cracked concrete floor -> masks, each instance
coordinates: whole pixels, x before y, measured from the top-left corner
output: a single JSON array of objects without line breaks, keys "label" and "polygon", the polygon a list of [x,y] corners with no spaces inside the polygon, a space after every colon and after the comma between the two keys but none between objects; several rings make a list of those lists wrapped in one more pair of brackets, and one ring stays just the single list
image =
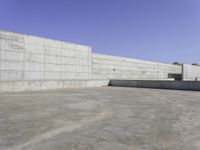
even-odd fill
[{"label": "cracked concrete floor", "polygon": [[31,92],[4,94],[0,94],[0,149],[11,150],[91,150],[200,150],[200,92],[184,91],[149,89],[110,87],[104,87],[102,88],[76,89]]}]

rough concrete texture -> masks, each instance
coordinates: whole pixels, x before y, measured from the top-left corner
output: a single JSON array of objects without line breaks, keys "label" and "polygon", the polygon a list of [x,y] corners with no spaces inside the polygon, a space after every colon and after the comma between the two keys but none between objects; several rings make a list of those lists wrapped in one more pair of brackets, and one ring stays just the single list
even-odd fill
[{"label": "rough concrete texture", "polygon": [[90,79],[91,71],[91,47],[83,45],[54,40],[38,37],[2,31],[0,31],[0,48],[1,64],[0,62],[1,70],[1,81],[22,81],[27,80],[25,81],[38,80],[57,80],[78,79],[76,80],[85,79]]},{"label": "rough concrete texture", "polygon": [[108,86],[109,82],[109,80],[55,80],[49,81],[43,80],[39,80],[37,81],[17,81],[13,82],[11,81],[1,82],[0,85],[0,93],[8,92],[12,92],[29,91],[33,91],[49,89],[61,89],[78,88],[96,87]]},{"label": "rough concrete texture", "polygon": [[[0,85],[1,91],[17,91],[11,89],[17,89],[18,91],[29,90],[41,90],[40,86],[35,86],[36,84],[41,85],[43,82],[48,84],[43,84],[42,89],[49,89],[49,83],[56,83],[55,87],[62,87],[62,82],[70,80],[77,80],[77,82],[81,80],[98,80],[121,79],[149,79],[154,80],[167,79],[169,74],[181,74],[182,70],[181,66],[174,65],[127,58],[104,55],[94,54],[92,52],[92,48],[89,46],[55,40],[40,37],[9,32],[0,30],[0,79],[1,83]],[[33,84],[34,88],[31,88]],[[82,84],[82,81],[79,83]]]},{"label": "rough concrete texture", "polygon": [[199,91],[200,91],[200,82],[198,81],[163,81],[145,80],[110,80],[109,84],[110,86],[125,87],[131,87],[148,88],[166,89],[184,90]]},{"label": "rough concrete texture", "polygon": [[126,58],[122,57],[112,56],[97,54],[92,54],[92,67],[91,72],[92,70],[92,75],[91,75],[93,79],[123,79],[144,80],[164,80],[168,79],[168,74],[182,74],[182,67],[177,65],[168,64],[156,62],[147,61],[135,59]]},{"label": "rough concrete texture", "polygon": [[183,64],[183,80],[192,80],[192,81],[196,80],[200,80],[200,66],[191,65],[187,64]]},{"label": "rough concrete texture", "polygon": [[0,94],[0,149],[5,150],[57,150],[147,150],[200,150],[200,92],[166,90],[152,89],[106,87],[104,88],[60,90],[5,94]]}]

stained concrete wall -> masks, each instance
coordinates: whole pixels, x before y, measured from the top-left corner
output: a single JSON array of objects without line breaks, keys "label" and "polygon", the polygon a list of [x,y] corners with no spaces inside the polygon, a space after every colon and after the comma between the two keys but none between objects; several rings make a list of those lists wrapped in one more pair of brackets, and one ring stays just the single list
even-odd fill
[{"label": "stained concrete wall", "polygon": [[168,79],[168,74],[172,73],[173,74],[182,74],[182,67],[177,65],[167,64],[155,62],[126,58],[122,57],[110,56],[106,55],[96,54],[92,53],[92,79],[126,79],[145,80],[149,80],[147,79],[154,80],[161,80]]},{"label": "stained concrete wall", "polygon": [[200,82],[198,81],[164,81],[146,80],[111,80],[109,83],[110,86],[127,87],[132,87],[145,88],[149,88],[166,89],[183,90],[200,91]]},{"label": "stained concrete wall", "polygon": [[9,32],[0,30],[0,92],[13,91],[38,90],[45,89],[67,88],[82,87],[86,87],[107,86],[110,79],[150,79],[152,80],[167,79],[169,73],[180,74],[182,70],[180,66],[134,59],[112,56],[93,54],[90,46],[65,42],[34,36]]},{"label": "stained concrete wall", "polygon": [[82,80],[78,79],[76,80],[42,80],[24,81],[7,81],[1,82],[0,87],[0,93],[7,92],[12,92],[29,91],[33,91],[49,89],[55,89],[72,88],[78,88],[95,87],[99,87],[106,86],[109,84],[109,80]]},{"label": "stained concrete wall", "polygon": [[90,79],[91,69],[91,47],[87,46],[70,43],[53,40],[37,37],[1,31],[0,34],[1,63],[1,81],[11,81],[34,80],[55,80],[78,79]]},{"label": "stained concrete wall", "polygon": [[187,64],[183,64],[183,80],[194,80],[192,81],[196,80],[200,80],[200,66],[191,65]]},{"label": "stained concrete wall", "polygon": [[109,81],[105,80],[91,80],[91,47],[89,46],[48,39],[39,37],[21,34],[4,31],[0,31],[0,92],[15,91],[36,90],[45,89],[68,88],[84,87],[101,86],[107,85]]}]

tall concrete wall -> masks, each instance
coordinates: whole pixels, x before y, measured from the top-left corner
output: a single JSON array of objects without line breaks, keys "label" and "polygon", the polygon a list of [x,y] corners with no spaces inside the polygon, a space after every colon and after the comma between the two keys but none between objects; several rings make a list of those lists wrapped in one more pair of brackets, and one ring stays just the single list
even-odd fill
[{"label": "tall concrete wall", "polygon": [[92,54],[92,79],[125,79],[146,80],[161,80],[168,79],[168,74],[172,73],[173,74],[181,74],[182,72],[182,67],[177,65],[167,64],[155,62],[139,60],[137,59],[133,59],[120,57],[112,56],[97,54]]},{"label": "tall concrete wall", "polygon": [[16,91],[33,90],[48,89],[63,88],[97,86],[104,85],[108,84],[108,81],[90,81],[91,77],[91,47],[83,45],[54,40],[33,36],[20,34],[4,31],[0,31],[0,92],[9,91]]},{"label": "tall concrete wall", "polygon": [[69,43],[53,40],[37,37],[6,32],[1,31],[0,34],[1,58],[1,81],[38,80],[55,80],[78,79],[90,79],[91,69],[91,47],[87,46]]},{"label": "tall concrete wall", "polygon": [[197,79],[198,80],[200,80],[200,66],[196,66],[187,64],[183,64],[183,80],[193,80],[193,81]]},{"label": "tall concrete wall", "polygon": [[155,80],[162,79],[167,79],[169,73],[176,74],[181,74],[181,66],[177,66],[173,65],[154,62],[111,56],[96,54],[92,54],[91,47],[89,46],[65,42],[34,36],[15,33],[0,30],[0,92],[11,91],[18,91],[33,90],[48,89],[63,88],[82,87],[103,86],[107,85],[110,79],[147,79]]}]

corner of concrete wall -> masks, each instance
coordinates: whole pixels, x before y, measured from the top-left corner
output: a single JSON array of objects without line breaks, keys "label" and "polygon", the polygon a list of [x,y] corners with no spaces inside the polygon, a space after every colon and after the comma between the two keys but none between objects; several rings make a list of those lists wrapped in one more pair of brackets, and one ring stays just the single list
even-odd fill
[{"label": "corner of concrete wall", "polygon": [[189,80],[187,81],[191,81],[200,80],[200,66],[198,66],[187,64],[183,64],[183,80],[185,81]]}]

